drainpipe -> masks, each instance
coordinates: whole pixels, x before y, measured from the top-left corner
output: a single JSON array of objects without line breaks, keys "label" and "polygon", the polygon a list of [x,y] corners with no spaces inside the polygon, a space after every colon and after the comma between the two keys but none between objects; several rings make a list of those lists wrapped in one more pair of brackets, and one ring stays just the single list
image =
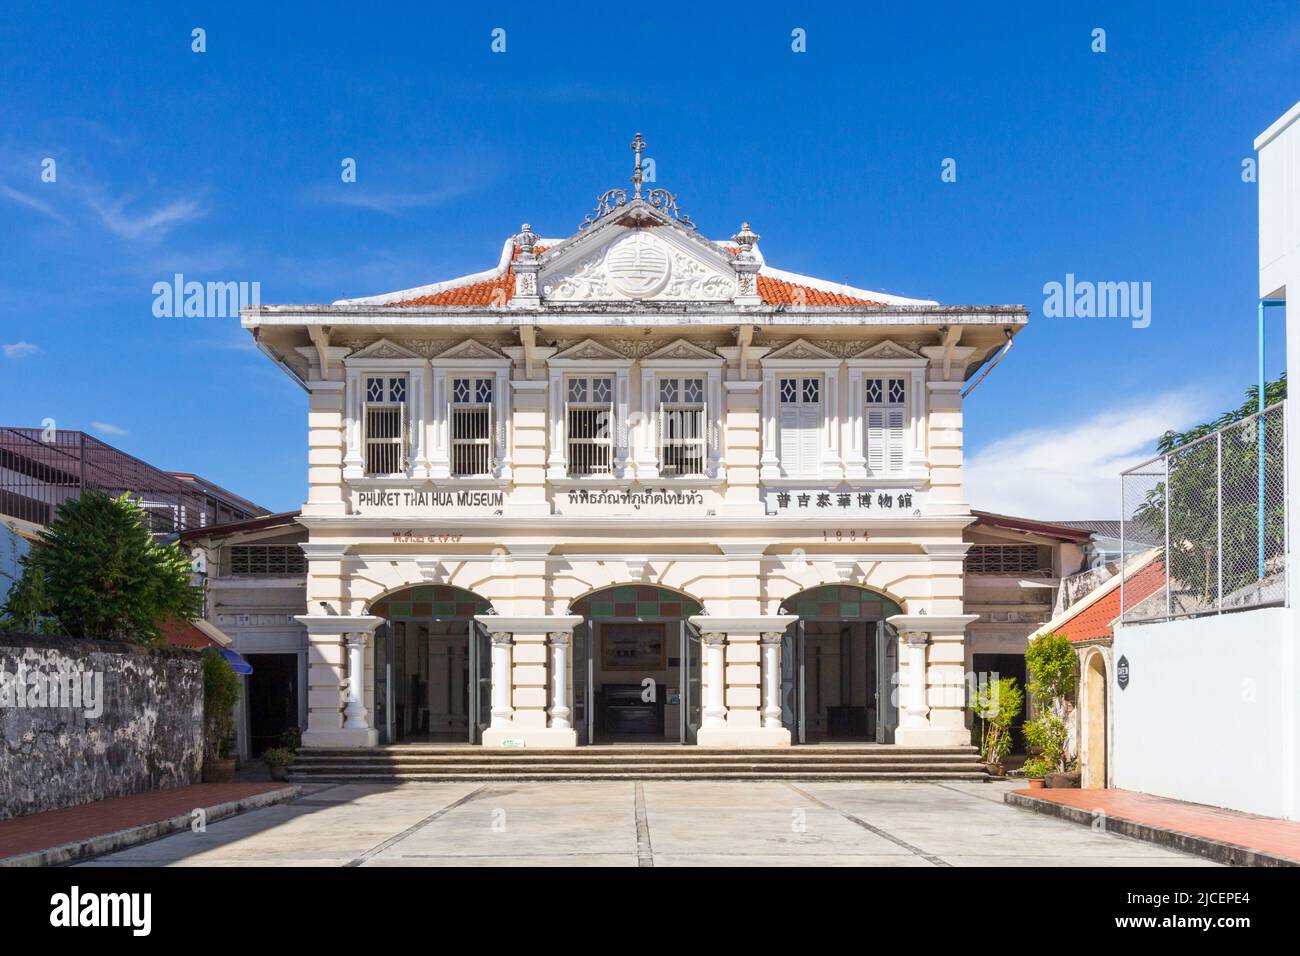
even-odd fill
[{"label": "drainpipe", "polygon": [[961,398],[964,399],[972,392],[997,365],[1013,347],[1012,331],[1008,328],[1003,330],[1006,340],[1005,344],[989,365],[972,384],[961,393]]},{"label": "drainpipe", "polygon": [[1285,300],[1261,299],[1258,303],[1258,381],[1257,472],[1257,570],[1260,581],[1265,575],[1265,461],[1266,453],[1264,412],[1266,404],[1266,373],[1265,369],[1266,337],[1265,310],[1269,307],[1284,306]]}]

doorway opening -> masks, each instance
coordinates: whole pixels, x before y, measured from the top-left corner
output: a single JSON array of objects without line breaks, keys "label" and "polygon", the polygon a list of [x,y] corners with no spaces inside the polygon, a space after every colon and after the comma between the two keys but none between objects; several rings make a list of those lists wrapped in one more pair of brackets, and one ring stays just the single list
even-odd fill
[{"label": "doorway opening", "polygon": [[897,726],[898,634],[885,618],[902,612],[897,604],[875,591],[848,585],[828,585],[801,592],[784,601],[780,613],[798,615],[799,619],[788,627],[782,642],[782,720],[795,743],[893,743]]},{"label": "doorway opening", "polygon": [[299,727],[298,685],[299,681],[299,655],[278,653],[249,653],[244,655],[253,669],[246,682],[249,751],[251,756],[259,757],[266,749],[287,746],[287,733]]},{"label": "doorway opening", "polygon": [[1101,652],[1097,651],[1090,655],[1083,670],[1084,682],[1084,733],[1083,758],[1081,762],[1081,786],[1086,789],[1104,789],[1107,785],[1107,695],[1108,691],[1105,661]]},{"label": "doorway opening", "polygon": [[625,744],[692,743],[699,726],[702,654],[699,634],[686,618],[702,613],[701,604],[679,593],[658,586],[622,585],[598,590],[573,603],[572,612],[585,618],[574,630],[572,711],[579,744]]},{"label": "doorway opening", "polygon": [[[1023,654],[984,653],[974,653],[971,659],[973,670],[980,680],[992,680],[1006,678],[1014,678],[1017,687],[1023,690],[1026,686],[1027,670]],[[1011,726],[1012,746],[1011,753],[1018,755],[1027,753],[1023,730],[1028,711],[1028,699],[1026,694],[1019,713],[1014,718]],[[979,746],[979,720],[972,720],[972,744]]]},{"label": "doorway opening", "polygon": [[476,615],[492,613],[490,603],[467,590],[446,586],[416,586],[391,594],[371,607],[370,612],[387,620],[376,629],[374,644],[373,721],[381,743],[478,743],[490,719],[490,640],[486,632],[474,619]]}]

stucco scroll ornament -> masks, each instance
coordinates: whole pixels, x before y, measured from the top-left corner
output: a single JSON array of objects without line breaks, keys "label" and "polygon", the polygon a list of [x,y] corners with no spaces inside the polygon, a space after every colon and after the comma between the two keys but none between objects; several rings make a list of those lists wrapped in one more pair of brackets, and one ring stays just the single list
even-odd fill
[{"label": "stucco scroll ornament", "polygon": [[696,230],[696,225],[688,215],[681,211],[677,197],[664,188],[655,188],[648,191],[645,195],[646,202],[651,206],[671,216],[685,226],[692,230]]},{"label": "stucco scroll ornament", "polygon": [[611,188],[598,197],[596,207],[593,212],[587,215],[579,226],[580,231],[585,230],[602,218],[619,208],[627,205],[628,201],[627,190],[620,188]]},{"label": "stucco scroll ornament", "polygon": [[547,298],[559,300],[599,300],[616,298],[611,292],[607,275],[603,267],[603,252],[583,260],[571,273],[556,277],[544,285],[543,292]]},{"label": "stucco scroll ornament", "polygon": [[730,299],[735,293],[735,278],[722,275],[707,268],[697,260],[681,252],[675,252],[673,256],[673,271],[670,279],[659,297],[671,299]]}]

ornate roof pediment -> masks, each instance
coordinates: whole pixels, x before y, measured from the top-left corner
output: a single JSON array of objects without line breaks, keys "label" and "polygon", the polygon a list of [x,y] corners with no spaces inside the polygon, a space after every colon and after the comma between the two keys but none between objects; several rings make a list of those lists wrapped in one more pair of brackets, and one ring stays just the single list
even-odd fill
[{"label": "ornate roof pediment", "polygon": [[628,362],[625,356],[591,338],[587,338],[551,357],[548,362],[571,360],[586,361],[616,361],[622,363]]},{"label": "ornate roof pediment", "polygon": [[423,358],[417,353],[385,338],[381,338],[375,342],[358,351],[354,352],[347,357],[346,361],[351,362],[367,359],[410,359],[419,360]]},{"label": "ornate roof pediment", "polygon": [[644,361],[670,360],[677,361],[704,361],[716,363],[722,361],[721,357],[709,350],[693,343],[683,338],[679,338],[645,356]]},{"label": "ornate roof pediment", "polygon": [[438,360],[482,360],[507,361],[506,356],[483,344],[474,339],[468,339],[436,355]]},{"label": "ornate roof pediment", "polygon": [[543,255],[538,287],[543,301],[553,303],[584,302],[679,301],[729,301],[736,295],[737,281],[728,253],[638,200]]},{"label": "ornate roof pediment", "polygon": [[813,344],[802,338],[798,338],[764,357],[761,361],[766,362],[770,360],[788,360],[839,361],[838,357],[832,353]]},{"label": "ornate roof pediment", "polygon": [[925,361],[925,357],[890,340],[887,339],[853,356],[855,360],[871,359],[894,360],[918,360]]}]

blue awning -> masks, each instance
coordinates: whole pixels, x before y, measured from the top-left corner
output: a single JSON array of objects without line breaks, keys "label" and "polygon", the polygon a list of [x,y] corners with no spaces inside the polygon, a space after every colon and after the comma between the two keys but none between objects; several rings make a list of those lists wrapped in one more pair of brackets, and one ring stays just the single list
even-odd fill
[{"label": "blue awning", "polygon": [[225,647],[221,647],[217,649],[226,659],[235,673],[245,675],[251,675],[253,672],[253,667],[241,655],[234,651]]}]

